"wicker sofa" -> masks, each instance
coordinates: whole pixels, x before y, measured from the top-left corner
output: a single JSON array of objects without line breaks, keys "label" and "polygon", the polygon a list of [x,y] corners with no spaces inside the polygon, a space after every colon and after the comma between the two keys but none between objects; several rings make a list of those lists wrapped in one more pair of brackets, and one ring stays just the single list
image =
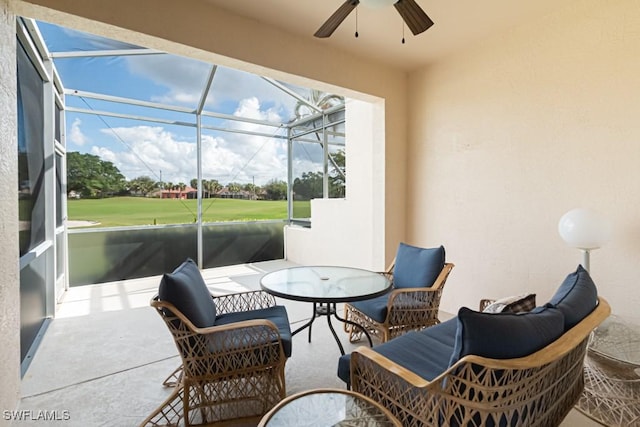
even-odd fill
[{"label": "wicker sofa", "polygon": [[406,426],[554,426],[560,423],[578,400],[583,389],[583,365],[589,333],[609,315],[610,307],[604,299],[598,297],[596,287],[586,270],[579,266],[577,270],[567,276],[550,302],[529,312],[490,314],[461,308],[457,317],[419,332],[412,332],[372,348],[362,347],[339,359],[338,376],[351,385],[353,389],[383,404]]}]

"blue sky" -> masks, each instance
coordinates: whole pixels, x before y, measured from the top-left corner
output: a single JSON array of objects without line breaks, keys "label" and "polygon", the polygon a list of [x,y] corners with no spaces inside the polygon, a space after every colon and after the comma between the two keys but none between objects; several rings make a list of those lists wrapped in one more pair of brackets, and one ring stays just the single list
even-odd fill
[{"label": "blue sky", "polygon": [[[187,183],[196,176],[196,127],[172,125],[71,112],[66,112],[67,150],[94,154],[114,163],[129,180],[144,175],[166,182]],[[55,64],[65,88],[192,108],[196,108],[212,65],[186,58],[163,54],[113,57],[56,58]],[[254,182],[261,185],[273,179],[286,180],[286,140],[234,133],[204,130],[202,138],[203,150],[203,179],[218,179],[223,184],[233,181],[244,183]],[[296,99],[257,76],[219,66],[204,108],[209,111],[285,124],[292,118]],[[40,29],[51,52],[126,48],[136,47],[39,22]],[[103,111],[117,111],[132,114],[195,123],[195,115],[171,112],[71,96],[66,96],[67,106]],[[259,130],[274,135],[286,135],[286,129],[262,126],[243,122],[204,118],[202,122],[226,128],[252,131]],[[317,170],[321,159],[318,151],[309,147],[298,151],[297,171]],[[295,88],[303,95],[307,89]]]}]

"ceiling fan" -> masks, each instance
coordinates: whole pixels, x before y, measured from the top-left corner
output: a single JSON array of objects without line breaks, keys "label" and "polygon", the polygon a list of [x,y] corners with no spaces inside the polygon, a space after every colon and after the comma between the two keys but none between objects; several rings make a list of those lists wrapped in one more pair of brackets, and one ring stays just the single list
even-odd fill
[{"label": "ceiling fan", "polygon": [[[390,0],[385,1],[378,0],[374,2],[371,0],[367,0],[366,2],[381,4],[379,3],[392,3],[406,24],[414,35],[420,34],[432,26],[433,22],[414,0]],[[360,0],[346,0],[314,34],[315,37],[324,38],[329,37],[352,11],[360,4]]]}]

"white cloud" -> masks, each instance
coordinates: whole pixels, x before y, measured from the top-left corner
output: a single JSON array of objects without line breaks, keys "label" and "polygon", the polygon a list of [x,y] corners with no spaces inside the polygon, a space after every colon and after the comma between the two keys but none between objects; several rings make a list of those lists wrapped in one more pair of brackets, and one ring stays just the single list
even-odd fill
[{"label": "white cloud", "polygon": [[145,78],[168,90],[162,95],[153,95],[150,100],[161,103],[185,105],[195,107],[200,99],[211,65],[203,62],[187,58],[161,54],[159,55],[147,55],[126,57],[126,64],[131,73]]},{"label": "white cloud", "polygon": [[[197,162],[196,143],[173,133],[167,131],[160,126],[136,126],[100,130],[106,135],[115,138],[114,133],[131,148],[118,151],[105,147],[92,146],[91,153],[113,163],[129,179],[144,175],[149,176],[158,181],[162,170],[162,181],[187,184],[197,176]],[[221,136],[205,133],[202,138],[202,157],[203,179],[217,179],[223,184],[233,181],[244,183],[254,182],[258,185],[262,185],[272,179],[286,179],[286,142],[281,139],[234,133],[226,133]],[[259,102],[254,98],[241,101],[237,113],[259,119],[263,119],[274,112],[261,111]],[[237,129],[253,130],[261,126],[247,123],[235,122],[229,125]]]},{"label": "white cloud", "polygon": [[[201,98],[212,65],[197,60],[169,55],[128,56],[127,63],[129,71],[136,75],[142,76],[167,89],[162,95],[153,95],[150,100],[162,103],[184,105],[195,107]],[[206,101],[207,109],[219,112],[230,102],[258,96],[262,102],[274,105],[274,109],[283,112],[286,121],[290,120],[294,108],[297,102],[295,98],[269,83],[258,76],[245,72],[218,66],[216,70],[211,89]]]},{"label": "white cloud", "polygon": [[80,127],[83,122],[77,117],[72,123],[68,137],[68,140],[75,144],[79,146],[83,146],[87,142],[89,141],[88,137],[83,133]]}]

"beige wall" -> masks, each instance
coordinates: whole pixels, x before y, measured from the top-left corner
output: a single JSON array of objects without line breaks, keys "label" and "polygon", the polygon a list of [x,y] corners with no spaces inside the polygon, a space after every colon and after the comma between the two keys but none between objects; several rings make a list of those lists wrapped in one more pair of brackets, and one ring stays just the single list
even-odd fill
[{"label": "beige wall", "polygon": [[370,62],[336,50],[329,49],[318,39],[292,36],[258,22],[232,15],[201,0],[180,1],[166,0],[112,0],[108,2],[81,2],[70,0],[39,0],[15,1],[16,13],[148,47],[186,55],[222,65],[233,67],[299,84],[335,92],[357,99],[376,102],[382,97],[387,107],[386,120],[382,127],[387,144],[385,150],[387,173],[385,180],[385,224],[378,229],[384,235],[378,242],[385,248],[387,261],[393,257],[397,243],[405,236],[405,184],[406,172],[403,166],[406,160],[406,74],[388,66]]},{"label": "beige wall", "polygon": [[[9,9],[7,0],[0,0],[0,77],[0,140],[0,188],[4,189],[0,193],[0,278],[0,366],[0,377],[2,381],[0,388],[0,411],[17,409],[20,389],[19,293],[18,266],[18,246],[17,161],[16,68],[15,17]],[[0,413],[0,426],[4,423],[4,418]]]},{"label": "beige wall", "polygon": [[312,228],[306,228],[294,226],[285,228],[285,256],[288,260],[302,264],[340,265],[372,269],[380,272],[385,266],[382,236],[380,230],[384,230],[384,158],[375,154],[384,143],[376,139],[375,132],[376,124],[384,121],[384,102],[373,103],[347,99],[345,119],[346,143],[346,155],[348,170],[346,177],[346,199],[316,199],[311,201]]},{"label": "beige wall", "polygon": [[640,264],[640,25],[640,3],[636,0],[580,0],[550,15],[487,40],[437,64],[410,74],[408,233],[412,242],[431,245],[442,243],[447,247],[449,259],[457,264],[444,293],[442,308],[456,312],[461,305],[476,306],[479,297],[498,297],[529,291],[538,292],[538,302],[545,302],[563,278],[581,261],[578,250],[567,247],[556,232],[559,218],[574,207],[592,207],[612,220],[616,232],[611,242],[591,255],[591,271],[602,295],[610,301],[614,313],[637,316],[640,294],[636,270]]}]

